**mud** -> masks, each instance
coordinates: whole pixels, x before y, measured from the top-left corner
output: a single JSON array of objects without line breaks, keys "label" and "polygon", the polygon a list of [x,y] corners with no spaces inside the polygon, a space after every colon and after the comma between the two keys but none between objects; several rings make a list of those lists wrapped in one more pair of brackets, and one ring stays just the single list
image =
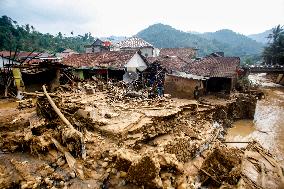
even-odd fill
[{"label": "mud", "polygon": [[[63,86],[55,93],[50,95],[65,117],[75,129],[73,130],[57,115],[46,98],[43,94],[38,95],[35,109],[27,107],[22,110],[18,110],[13,106],[5,109],[5,116],[1,117],[3,130],[0,131],[0,147],[1,151],[0,174],[5,176],[0,178],[0,187],[5,188],[19,187],[24,188],[178,188],[197,188],[201,186],[212,187],[233,187],[239,185],[241,180],[246,187],[255,187],[258,183],[245,172],[244,162],[247,158],[246,153],[250,153],[255,147],[240,149],[229,148],[226,144],[222,144],[224,134],[233,121],[240,119],[248,119],[253,117],[256,103],[256,96],[247,94],[233,93],[226,99],[213,96],[203,98],[200,103],[196,101],[180,99],[162,98],[149,99],[141,93],[130,98],[121,86],[112,84],[104,84],[97,82],[90,82],[86,83],[78,83],[75,87]],[[261,176],[262,172],[258,165],[262,166],[267,171],[264,173],[275,175],[268,178],[278,184],[271,186],[275,188],[281,184],[281,173],[276,171],[279,167],[276,158],[267,152],[257,143],[253,142],[250,146],[257,146],[257,153],[266,158],[254,158],[257,173]],[[269,161],[263,166],[259,161]],[[270,168],[268,164],[274,164]]]}]

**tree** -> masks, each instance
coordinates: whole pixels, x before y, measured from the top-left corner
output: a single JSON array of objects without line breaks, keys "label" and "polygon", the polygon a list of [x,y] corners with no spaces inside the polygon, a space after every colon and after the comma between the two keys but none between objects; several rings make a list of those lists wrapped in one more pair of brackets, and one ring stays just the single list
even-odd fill
[{"label": "tree", "polygon": [[279,25],[274,28],[273,27],[272,33],[268,35],[269,42],[267,47],[264,48],[263,54],[262,54],[264,59],[267,64],[274,64],[272,65],[279,64],[284,64],[284,33],[283,26],[282,26]]}]

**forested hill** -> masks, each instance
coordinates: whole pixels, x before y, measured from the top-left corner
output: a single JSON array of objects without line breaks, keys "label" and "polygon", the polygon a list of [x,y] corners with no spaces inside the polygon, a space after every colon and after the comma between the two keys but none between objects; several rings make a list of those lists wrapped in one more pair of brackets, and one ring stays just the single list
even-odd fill
[{"label": "forested hill", "polygon": [[215,51],[224,51],[226,56],[238,56],[242,58],[242,59],[259,57],[262,51],[263,45],[243,35],[234,32],[230,30],[222,30],[215,32],[211,33],[197,34],[190,33],[177,30],[168,25],[160,24],[154,24],[143,30],[136,35],[151,43],[155,46],[162,48],[169,47],[195,47],[199,49],[199,54],[202,56],[211,53]]},{"label": "forested hill", "polygon": [[198,35],[209,40],[216,40],[228,46],[230,48],[226,48],[226,46],[222,47],[227,54],[232,55],[236,55],[240,56],[248,54],[259,54],[262,52],[263,48],[263,44],[259,43],[252,39],[251,39],[244,35],[236,33],[233,31],[228,29],[225,29],[214,32],[208,32]]},{"label": "forested hill", "polygon": [[79,36],[65,37],[60,31],[56,36],[49,34],[43,34],[37,31],[36,31],[34,27],[28,24],[21,26],[15,21],[10,18],[6,16],[2,16],[0,19],[0,50],[10,50],[15,51],[15,49],[25,51],[35,51],[42,52],[46,51],[51,53],[60,52],[66,48],[70,48],[79,52],[84,52],[84,45],[92,43],[94,41],[94,37],[92,37],[90,33],[87,33],[82,36],[80,34]]}]

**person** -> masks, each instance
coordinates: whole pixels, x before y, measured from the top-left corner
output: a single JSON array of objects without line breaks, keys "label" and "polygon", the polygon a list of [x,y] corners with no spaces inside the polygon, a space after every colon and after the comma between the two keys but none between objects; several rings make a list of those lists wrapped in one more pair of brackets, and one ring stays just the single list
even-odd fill
[{"label": "person", "polygon": [[197,101],[199,98],[199,93],[198,86],[196,86],[194,92],[194,97]]}]

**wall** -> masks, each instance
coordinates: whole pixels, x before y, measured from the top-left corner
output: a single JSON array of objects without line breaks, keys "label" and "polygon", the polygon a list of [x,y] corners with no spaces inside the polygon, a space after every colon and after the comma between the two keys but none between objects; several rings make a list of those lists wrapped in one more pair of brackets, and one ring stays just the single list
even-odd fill
[{"label": "wall", "polygon": [[119,50],[125,51],[129,51],[129,50],[133,51],[137,51],[140,50],[142,55],[146,57],[146,53],[147,55],[147,57],[153,57],[153,48],[149,47],[145,47],[141,48],[124,48]]},{"label": "wall", "polygon": [[167,94],[171,94],[172,97],[179,98],[194,99],[194,97],[193,93],[195,89],[196,86],[199,86],[200,91],[201,90],[203,89],[203,85],[201,80],[197,80],[180,77],[171,75],[166,75],[165,80],[165,93]]},{"label": "wall", "polygon": [[134,72],[136,72],[136,68],[137,69],[140,71],[144,71],[147,67],[147,65],[138,53],[135,53],[134,55],[125,66],[127,69],[127,71]]},{"label": "wall", "polygon": [[0,68],[3,68],[3,60],[5,65],[10,63],[11,65],[13,61],[14,64],[21,64],[19,62],[10,60],[10,61],[9,63],[9,59],[5,58],[2,58],[0,55]]},{"label": "wall", "polygon": [[92,53],[92,47],[88,47],[90,48],[85,48],[85,53]]}]

